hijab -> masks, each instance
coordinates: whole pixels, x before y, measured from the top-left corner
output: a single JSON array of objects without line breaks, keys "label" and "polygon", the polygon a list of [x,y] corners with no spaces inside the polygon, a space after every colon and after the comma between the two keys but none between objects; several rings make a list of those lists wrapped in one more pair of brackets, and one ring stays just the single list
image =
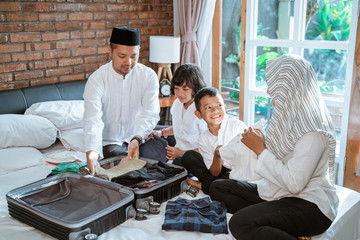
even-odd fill
[{"label": "hijab", "polygon": [[266,74],[268,90],[275,104],[275,105],[265,139],[265,143],[267,147],[278,159],[282,159],[293,150],[297,141],[305,134],[309,132],[318,132],[323,134],[328,138],[330,150],[329,153],[329,176],[332,183],[334,183],[334,168],[336,140],[332,121],[322,97],[318,86],[318,82],[314,71],[310,63],[301,57],[296,55],[285,54],[276,59],[267,61],[266,66]]}]

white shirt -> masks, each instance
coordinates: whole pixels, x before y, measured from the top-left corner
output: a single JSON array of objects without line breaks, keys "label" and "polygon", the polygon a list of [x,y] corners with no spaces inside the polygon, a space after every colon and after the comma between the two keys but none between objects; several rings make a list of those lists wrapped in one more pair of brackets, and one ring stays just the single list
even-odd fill
[{"label": "white shirt", "polygon": [[177,99],[176,99],[173,104],[171,108],[172,121],[174,137],[175,137],[176,143],[175,147],[185,151],[194,149],[198,148],[198,140],[202,132],[207,129],[207,124],[203,119],[199,119],[194,113],[196,109],[194,101],[187,109],[184,108],[184,104]]},{"label": "white shirt", "polygon": [[[199,139],[199,151],[203,158],[204,162],[208,169],[211,167],[216,147],[219,145],[226,145],[233,138],[238,134],[243,132],[247,127],[243,122],[237,119],[230,119],[225,117],[218,132],[218,136],[214,136],[208,129],[202,133]],[[227,168],[231,169],[231,164],[228,162],[222,160],[223,166]]]},{"label": "white shirt", "polygon": [[304,199],[316,204],[319,208],[329,219],[333,221],[337,213],[338,199],[335,187],[330,183],[328,171],[329,145],[327,138],[324,134],[316,132],[309,132],[302,136],[297,142],[293,151],[281,160],[277,159],[270,151],[264,150],[258,157],[258,161],[255,170],[263,179],[257,182],[258,190],[260,197],[265,200],[275,200],[286,197],[296,197]]},{"label": "white shirt", "polygon": [[129,74],[124,77],[113,70],[111,61],[98,69],[90,76],[86,84],[84,92],[84,102],[85,106],[84,121],[85,151],[94,150],[102,156],[102,145],[117,144],[121,145],[124,141],[129,142],[132,137],[139,134],[143,139],[149,135],[159,120],[159,115],[160,109],[158,96],[159,92],[159,85],[156,73],[150,68],[138,62]]}]

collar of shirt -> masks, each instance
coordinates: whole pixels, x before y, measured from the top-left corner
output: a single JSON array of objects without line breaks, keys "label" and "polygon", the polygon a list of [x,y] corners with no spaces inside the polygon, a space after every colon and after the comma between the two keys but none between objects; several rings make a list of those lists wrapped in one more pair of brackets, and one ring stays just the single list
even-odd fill
[{"label": "collar of shirt", "polygon": [[110,61],[111,65],[110,72],[111,70],[111,73],[115,79],[119,79],[126,80],[130,78],[133,74],[133,72],[137,69],[138,65],[138,63],[135,65],[133,69],[131,69],[131,71],[123,77],[123,75],[116,72],[113,67],[112,62],[113,61]]},{"label": "collar of shirt", "polygon": [[223,135],[226,134],[224,129],[226,129],[226,126],[228,122],[228,118],[229,117],[225,116],[221,124],[220,129],[219,129],[217,138],[218,140],[218,145],[222,145],[224,144],[223,141],[224,138]]}]

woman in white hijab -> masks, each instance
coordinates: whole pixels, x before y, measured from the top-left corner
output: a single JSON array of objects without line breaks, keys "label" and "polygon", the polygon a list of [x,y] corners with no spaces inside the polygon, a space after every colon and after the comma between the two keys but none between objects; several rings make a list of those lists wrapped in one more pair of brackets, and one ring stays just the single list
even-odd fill
[{"label": "woman in white hijab", "polygon": [[255,170],[257,174],[261,176],[261,180],[254,183],[231,180],[220,180],[213,182],[210,188],[211,199],[225,202],[229,213],[234,213],[229,223],[230,231],[236,239],[296,239],[302,236],[314,236],[322,233],[330,226],[337,213],[338,200],[333,182],[334,177],[333,170],[335,155],[335,135],[331,119],[321,96],[314,71],[309,62],[298,56],[288,54],[267,62],[266,69],[268,92],[273,101],[273,113],[265,138],[259,130],[250,128],[243,134],[242,142],[257,154],[258,158]]}]

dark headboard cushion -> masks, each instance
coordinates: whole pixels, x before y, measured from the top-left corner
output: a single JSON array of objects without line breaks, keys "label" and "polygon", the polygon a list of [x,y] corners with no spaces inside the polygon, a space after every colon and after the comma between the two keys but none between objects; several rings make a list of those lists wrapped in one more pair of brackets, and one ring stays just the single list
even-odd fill
[{"label": "dark headboard cushion", "polygon": [[57,84],[58,89],[62,100],[83,100],[83,94],[86,81],[74,81],[72,82],[67,82],[63,84]]},{"label": "dark headboard cushion", "polygon": [[26,101],[22,91],[19,89],[14,89],[16,90],[11,90],[1,91],[0,94],[0,114],[9,113],[20,114],[24,113],[24,112],[26,108]]},{"label": "dark headboard cushion", "polygon": [[48,101],[52,101],[61,100],[60,94],[56,85],[46,85],[42,86],[39,86],[26,88],[20,89],[22,90],[26,100],[27,106],[28,107],[35,103]]},{"label": "dark headboard cushion", "polygon": [[61,100],[83,100],[83,94],[86,81],[72,81],[70,82],[58,83],[56,84],[30,87],[12,90],[0,91],[0,114],[23,114],[28,107],[35,103],[39,102]]}]

